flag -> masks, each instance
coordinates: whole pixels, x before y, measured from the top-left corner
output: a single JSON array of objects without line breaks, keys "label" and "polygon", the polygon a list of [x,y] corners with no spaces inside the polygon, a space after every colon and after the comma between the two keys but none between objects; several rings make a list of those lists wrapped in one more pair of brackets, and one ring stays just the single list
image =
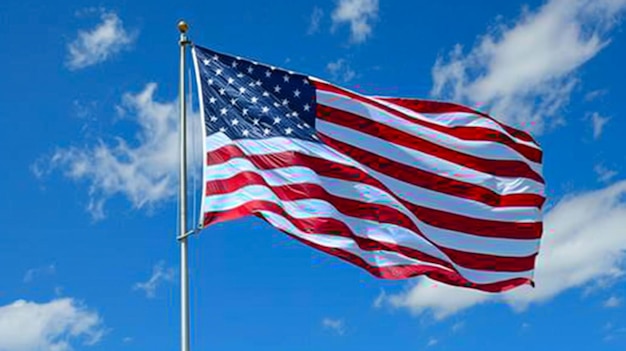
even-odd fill
[{"label": "flag", "polygon": [[400,279],[423,275],[443,283],[498,293],[523,284],[531,284],[542,231],[542,207],[545,199],[541,148],[529,134],[503,124],[484,113],[453,103],[403,98],[366,96],[307,75],[196,46],[192,49],[204,128],[203,191],[200,222],[203,227],[253,214],[300,242],[361,267],[378,278]]}]

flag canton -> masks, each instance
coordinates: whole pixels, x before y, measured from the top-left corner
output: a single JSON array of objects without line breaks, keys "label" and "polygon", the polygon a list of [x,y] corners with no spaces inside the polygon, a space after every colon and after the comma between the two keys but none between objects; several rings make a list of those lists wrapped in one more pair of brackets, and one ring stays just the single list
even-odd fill
[{"label": "flag canton", "polygon": [[206,135],[222,132],[232,139],[256,139],[282,136],[312,141],[318,141],[315,131],[315,90],[307,76],[251,61],[218,53],[196,46],[195,50],[204,107]]}]

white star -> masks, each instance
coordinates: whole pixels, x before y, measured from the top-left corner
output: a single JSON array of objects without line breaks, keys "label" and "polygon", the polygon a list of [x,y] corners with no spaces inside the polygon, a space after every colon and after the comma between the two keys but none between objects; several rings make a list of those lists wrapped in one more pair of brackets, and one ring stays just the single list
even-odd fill
[{"label": "white star", "polygon": [[275,66],[270,66],[270,68],[272,71],[275,70]]},{"label": "white star", "polygon": [[280,104],[276,102],[273,102],[273,105],[276,107],[280,107]]},{"label": "white star", "polygon": [[293,129],[291,128],[287,128],[286,130],[285,128],[285,133],[288,135],[292,133],[293,131]]},{"label": "white star", "polygon": [[304,127],[300,124],[297,124],[297,128],[301,129]]},{"label": "white star", "polygon": [[260,85],[262,84],[260,80],[258,80],[254,83],[258,86],[262,86]]},{"label": "white star", "polygon": [[304,78],[303,80],[303,84],[306,85],[308,85],[309,84],[308,79]]},{"label": "white star", "polygon": [[231,124],[234,126],[240,123],[239,122],[237,119],[233,119],[232,121],[231,119]]},{"label": "white star", "polygon": [[244,74],[242,73],[238,73],[236,76],[239,78],[243,78],[244,76]]},{"label": "white star", "polygon": [[255,86],[255,82],[251,82],[247,84],[251,87],[254,87]]},{"label": "white star", "polygon": [[225,90],[226,89],[223,88],[219,89],[220,96],[221,95],[225,95]]},{"label": "white star", "polygon": [[219,61],[219,56],[215,54],[213,57],[213,60],[218,61]]},{"label": "white star", "polygon": [[279,93],[281,89],[281,87],[277,85],[274,87],[274,92]]},{"label": "white star", "polygon": [[259,125],[260,120],[258,118],[254,118],[256,119],[253,119],[253,124],[255,125]]},{"label": "white star", "polygon": [[266,91],[265,90],[262,94],[263,96],[268,97],[270,96],[268,92]]},{"label": "white star", "polygon": [[297,97],[299,97],[301,92],[299,90],[295,90],[294,92],[294,96]]},{"label": "white star", "polygon": [[236,99],[234,98],[230,100],[231,104],[234,105],[236,104]]},{"label": "white star", "polygon": [[237,61],[233,61],[231,65],[233,68],[236,68],[238,64]]},{"label": "white star", "polygon": [[261,110],[262,110],[262,113],[267,114],[265,113],[269,112],[269,108],[265,106],[263,106]]},{"label": "white star", "polygon": [[274,119],[274,123],[272,124],[276,124],[280,123],[281,120],[280,117],[275,117]]},{"label": "white star", "polygon": [[220,68],[218,68],[215,73],[215,74],[219,76],[219,74],[220,76],[223,70]]},{"label": "white star", "polygon": [[270,129],[266,128],[263,130],[263,134],[266,135],[270,133]]},{"label": "white star", "polygon": [[211,77],[210,79],[207,80],[207,82],[209,85],[213,85],[214,81]]},{"label": "white star", "polygon": [[219,130],[220,132],[224,133],[226,130],[226,128],[224,127],[220,127]]},{"label": "white star", "polygon": [[258,99],[257,97],[252,97],[251,102],[253,103],[257,103]]},{"label": "white star", "polygon": [[247,88],[241,87],[239,89],[240,94],[241,94],[245,93],[246,89]]},{"label": "white star", "polygon": [[283,78],[284,82],[289,82],[289,76],[287,75],[286,74]]},{"label": "white star", "polygon": [[306,123],[304,123],[304,126],[307,128],[309,128],[309,125]]},{"label": "white star", "polygon": [[208,59],[204,59],[203,62],[205,66],[208,66],[209,65],[211,61]]},{"label": "white star", "polygon": [[265,76],[269,78],[271,76],[271,72],[269,70],[265,72]]},{"label": "white star", "polygon": [[248,110],[249,109],[245,108],[242,110],[242,114],[245,116],[249,115],[248,114]]},{"label": "white star", "polygon": [[254,70],[252,66],[249,66],[247,69],[247,71],[249,74],[253,73],[253,69]]},{"label": "white star", "polygon": [[295,117],[298,117],[299,114],[295,111],[294,112],[293,111],[291,115]]},{"label": "white star", "polygon": [[246,137],[249,135],[249,131],[248,130],[244,130],[242,133],[243,136]]},{"label": "white star", "polygon": [[227,81],[228,81],[228,84],[232,84],[234,81],[235,80],[231,77],[229,77]]},{"label": "white star", "polygon": [[216,104],[214,103],[218,100],[214,97],[210,97],[209,102],[212,104]]},{"label": "white star", "polygon": [[286,99],[285,99],[282,101],[282,105],[286,105],[290,102]]},{"label": "white star", "polygon": [[213,122],[217,121],[217,117],[213,115],[210,116],[210,121]]},{"label": "white star", "polygon": [[221,115],[226,115],[228,110],[226,108],[222,108],[220,111]]},{"label": "white star", "polygon": [[304,111],[308,111],[310,110],[310,106],[309,104],[305,104],[304,107]]}]

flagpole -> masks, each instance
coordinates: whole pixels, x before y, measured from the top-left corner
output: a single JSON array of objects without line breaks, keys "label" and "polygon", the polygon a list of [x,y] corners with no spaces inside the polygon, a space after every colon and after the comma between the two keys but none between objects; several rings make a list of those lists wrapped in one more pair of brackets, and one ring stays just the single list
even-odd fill
[{"label": "flagpole", "polygon": [[187,38],[186,34],[188,29],[187,23],[181,20],[178,24],[180,35],[179,46],[180,44],[180,85],[179,89],[180,117],[179,129],[180,141],[179,200],[179,234],[178,239],[180,243],[180,255],[181,311],[181,351],[189,351],[190,347],[189,326],[189,290],[188,271],[187,260],[188,262],[187,231],[187,191],[186,187],[187,179],[186,149],[187,147],[186,128],[185,70],[185,63],[186,45],[190,43]]}]

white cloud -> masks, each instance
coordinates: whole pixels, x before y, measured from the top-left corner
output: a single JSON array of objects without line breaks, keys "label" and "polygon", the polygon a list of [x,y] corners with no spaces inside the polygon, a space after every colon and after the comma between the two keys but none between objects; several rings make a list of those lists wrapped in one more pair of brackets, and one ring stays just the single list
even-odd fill
[{"label": "white cloud", "polygon": [[598,180],[601,182],[606,183],[611,181],[618,173],[617,171],[606,168],[603,164],[599,164],[595,166],[594,165],[594,170],[598,176]]},{"label": "white cloud", "polygon": [[599,114],[595,112],[591,115],[591,119],[593,127],[593,135],[594,139],[598,139],[601,135],[604,128],[611,118],[609,117],[604,117]]},{"label": "white cloud", "polygon": [[379,10],[379,0],[339,0],[337,6],[334,10],[331,16],[333,24],[333,29],[339,25],[349,22],[351,35],[350,40],[354,43],[360,43],[365,41],[371,36],[373,21],[377,19]]},{"label": "white cloud", "polygon": [[338,319],[324,318],[322,322],[323,327],[332,330],[338,334],[339,335],[344,335],[345,333],[345,324],[343,320]]},{"label": "white cloud", "polygon": [[311,13],[309,25],[307,32],[307,34],[311,35],[316,33],[319,31],[321,19],[323,18],[324,12],[321,8],[317,7],[314,7],[313,12]]},{"label": "white cloud", "polygon": [[620,307],[622,303],[621,299],[616,296],[610,296],[604,303],[604,307],[609,308],[613,308]]},{"label": "white cloud", "polygon": [[326,67],[327,71],[330,73],[333,80],[338,81],[344,83],[348,82],[356,77],[356,73],[345,59],[339,59],[333,62],[329,62]]},{"label": "white cloud", "polygon": [[478,43],[467,54],[459,44],[450,53],[448,57],[439,57],[433,68],[433,96],[440,98],[450,98],[467,104],[486,103],[493,115],[502,120],[535,132],[541,132],[546,124],[551,125],[562,122],[559,112],[568,102],[578,80],[575,74],[577,69],[596,55],[609,44],[608,34],[614,26],[616,17],[626,8],[626,0],[551,0],[536,11],[525,10],[513,25],[500,24],[481,37]]},{"label": "white cloud", "polygon": [[[96,220],[105,217],[104,207],[107,199],[116,195],[125,195],[136,209],[145,208],[151,209],[162,202],[174,198],[178,191],[179,141],[178,131],[179,117],[177,101],[162,102],[155,100],[156,83],[149,83],[139,94],[126,93],[122,100],[122,105],[118,107],[119,118],[135,122],[140,127],[134,138],[125,139],[117,136],[114,142],[99,140],[90,146],[59,148],[53,156],[36,162],[33,168],[40,175],[48,173],[50,169],[61,169],[67,177],[77,182],[86,181],[89,186],[89,202],[86,208]],[[188,111],[188,163],[190,176],[196,175],[201,164],[200,140],[201,122],[197,113]]]},{"label": "white cloud", "polygon": [[593,285],[606,287],[623,275],[623,262],[626,252],[626,181],[621,181],[602,189],[565,197],[545,215],[542,245],[537,261],[535,274],[536,288],[524,286],[502,294],[490,294],[463,288],[453,287],[423,279],[403,292],[385,297],[385,304],[398,308],[406,308],[415,314],[430,313],[437,319],[443,319],[453,314],[479,304],[490,302],[505,302],[518,311],[522,311],[530,305],[544,302],[569,289]]},{"label": "white cloud", "polygon": [[50,264],[50,265],[43,267],[36,268],[30,269],[26,272],[23,281],[26,283],[32,282],[35,277],[41,275],[50,275],[55,273],[56,272],[56,268],[54,264]]},{"label": "white cloud", "polygon": [[156,295],[156,290],[161,283],[168,282],[172,282],[175,276],[175,272],[173,268],[169,267],[165,267],[165,262],[158,262],[153,268],[152,276],[145,282],[139,282],[134,285],[133,290],[143,290],[148,298],[154,298]]},{"label": "white cloud", "polygon": [[133,43],[136,38],[135,33],[130,33],[124,28],[123,23],[116,13],[103,10],[100,10],[100,22],[93,28],[89,30],[79,30],[76,39],[67,46],[68,52],[67,66],[71,69],[81,69],[104,61],[121,51]]},{"label": "white cloud", "polygon": [[18,300],[8,305],[0,306],[0,350],[13,351],[68,351],[72,350],[72,345],[78,342],[88,345],[93,345],[100,341],[105,332],[103,328],[101,319],[97,313],[89,310],[72,299],[68,298],[63,298],[44,303],[40,303]]}]

